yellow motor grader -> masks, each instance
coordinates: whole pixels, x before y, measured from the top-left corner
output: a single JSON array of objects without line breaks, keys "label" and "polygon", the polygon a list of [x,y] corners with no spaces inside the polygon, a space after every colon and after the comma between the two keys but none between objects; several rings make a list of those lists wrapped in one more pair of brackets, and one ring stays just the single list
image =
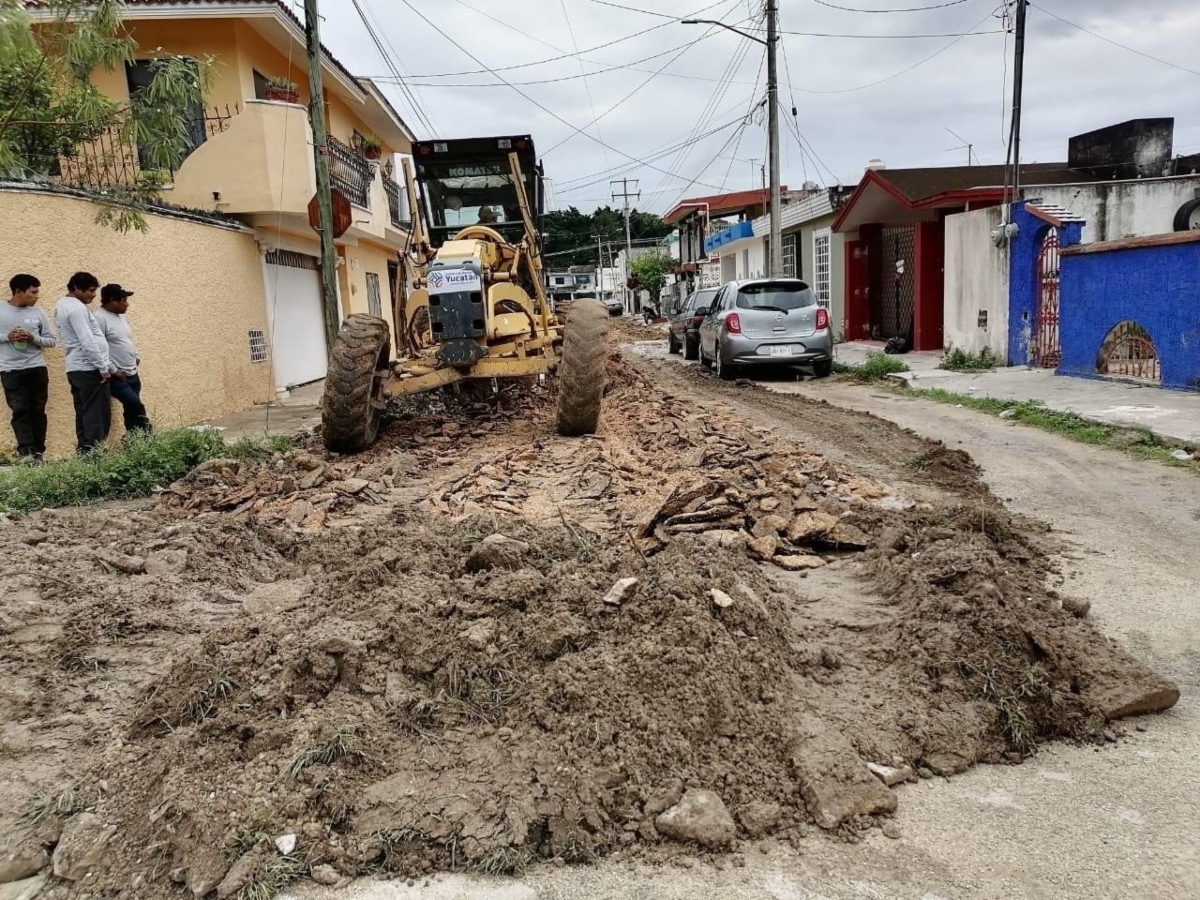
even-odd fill
[{"label": "yellow motor grader", "polygon": [[542,211],[541,171],[530,136],[415,141],[412,161],[404,160],[404,180],[413,220],[411,246],[405,254],[404,295],[397,299],[394,326],[399,353],[392,359],[390,327],[383,318],[355,313],[344,321],[331,351],[322,404],[323,440],[330,452],[353,453],[366,449],[375,439],[389,398],[440,388],[466,381],[491,385],[491,379],[522,379],[557,373],[556,429],[566,437],[594,433],[599,421],[606,357],[607,312],[598,300],[579,300],[572,304],[567,326],[551,309],[545,293],[538,220]]}]

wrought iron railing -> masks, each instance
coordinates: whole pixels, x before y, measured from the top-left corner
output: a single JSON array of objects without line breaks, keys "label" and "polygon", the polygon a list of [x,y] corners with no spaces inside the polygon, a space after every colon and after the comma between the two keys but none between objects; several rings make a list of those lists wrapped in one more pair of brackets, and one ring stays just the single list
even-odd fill
[{"label": "wrought iron railing", "polygon": [[[86,189],[133,188],[143,183],[145,174],[150,168],[131,134],[132,128],[116,125],[91,141],[79,145],[68,155],[61,156],[51,176],[66,185]],[[236,104],[231,108],[228,104],[222,108],[203,109],[188,125],[190,142],[183,159],[208,139],[227,130],[231,119],[241,111]]]},{"label": "wrought iron railing", "polygon": [[365,209],[370,209],[370,194],[375,175],[373,166],[357,151],[333,137],[328,137],[330,173],[333,186],[339,189],[353,204]]},{"label": "wrought iron railing", "polygon": [[395,228],[406,228],[410,223],[402,202],[401,188],[398,182],[384,173],[382,179],[384,188],[388,199],[389,213],[391,223]]}]

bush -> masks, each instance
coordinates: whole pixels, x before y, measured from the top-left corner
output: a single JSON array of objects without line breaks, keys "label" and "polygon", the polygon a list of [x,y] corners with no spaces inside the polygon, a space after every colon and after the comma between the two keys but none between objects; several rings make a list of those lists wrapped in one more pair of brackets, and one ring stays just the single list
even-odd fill
[{"label": "bush", "polygon": [[885,379],[889,375],[909,371],[907,364],[894,356],[881,353],[871,353],[863,363],[857,366],[848,366],[840,365],[835,368],[839,373],[867,381],[876,381]]},{"label": "bush", "polygon": [[43,508],[84,504],[107,500],[145,496],[180,478],[204,461],[224,456],[252,458],[287,449],[291,444],[290,439],[242,440],[230,447],[217,430],[178,429],[150,434],[136,433],[128,435],[121,446],[105,448],[85,456],[37,465],[19,464],[0,470],[0,513],[27,512]]},{"label": "bush", "polygon": [[997,360],[992,350],[986,347],[974,354],[952,347],[945,352],[939,368],[950,371],[967,372],[983,371],[993,369],[998,365]]}]

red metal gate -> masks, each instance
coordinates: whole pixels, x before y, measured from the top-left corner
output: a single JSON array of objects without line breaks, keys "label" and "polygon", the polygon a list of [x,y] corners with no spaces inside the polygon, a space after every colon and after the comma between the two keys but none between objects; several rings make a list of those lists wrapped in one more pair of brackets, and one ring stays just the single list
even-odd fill
[{"label": "red metal gate", "polygon": [[1059,289],[1059,229],[1051,227],[1044,238],[1038,255],[1037,270],[1038,291],[1034,327],[1033,356],[1034,366],[1054,369],[1060,364],[1061,354],[1059,326],[1060,318]]}]

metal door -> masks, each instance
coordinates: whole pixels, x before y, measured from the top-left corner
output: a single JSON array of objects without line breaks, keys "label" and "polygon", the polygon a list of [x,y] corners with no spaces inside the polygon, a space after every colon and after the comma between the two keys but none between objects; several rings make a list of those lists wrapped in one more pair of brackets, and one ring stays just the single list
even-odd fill
[{"label": "metal door", "polygon": [[1052,227],[1047,231],[1038,254],[1037,269],[1037,299],[1034,325],[1033,360],[1035,367],[1056,368],[1061,360],[1059,325],[1060,319],[1059,288],[1059,230]]}]

